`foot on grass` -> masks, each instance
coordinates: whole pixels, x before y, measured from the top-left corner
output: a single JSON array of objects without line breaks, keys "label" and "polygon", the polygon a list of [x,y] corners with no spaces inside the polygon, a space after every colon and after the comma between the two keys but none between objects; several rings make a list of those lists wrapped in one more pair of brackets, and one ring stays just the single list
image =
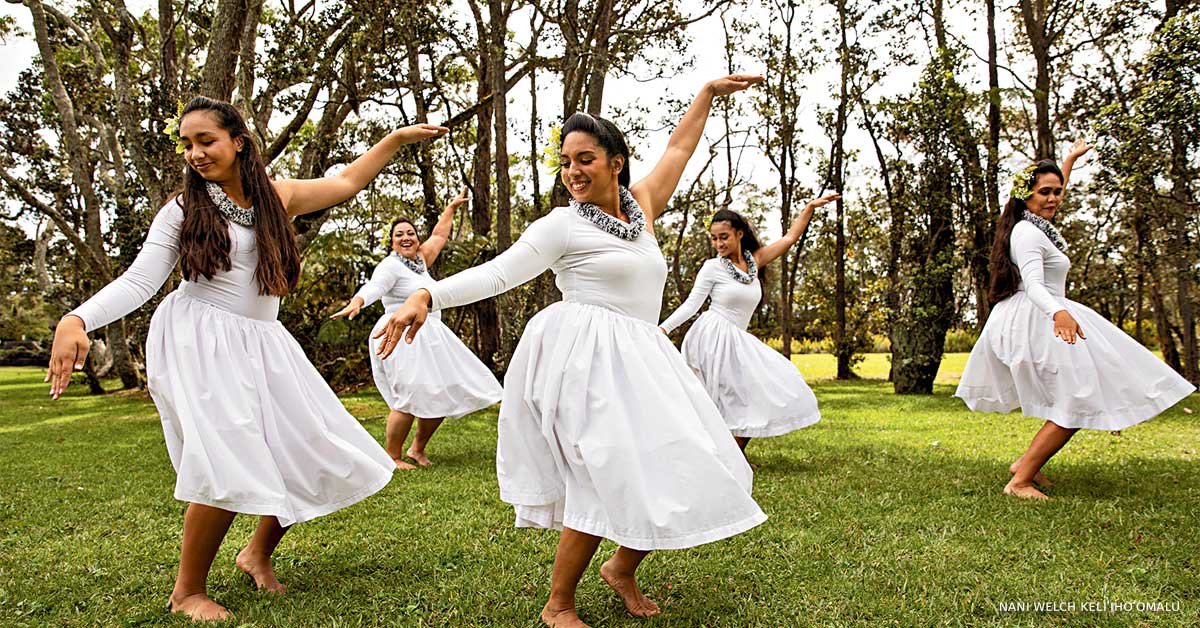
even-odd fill
[{"label": "foot on grass", "polygon": [[199,593],[177,598],[173,593],[169,600],[169,613],[183,613],[193,621],[224,621],[232,615],[227,609],[216,603],[203,593]]},{"label": "foot on grass", "polygon": [[433,464],[423,451],[417,451],[410,447],[406,452],[407,456],[417,462],[421,467],[428,467]]},{"label": "foot on grass", "polygon": [[251,577],[259,590],[265,590],[278,594],[286,593],[286,586],[279,582],[274,572],[270,557],[257,555],[249,551],[248,547],[241,550],[235,560],[236,567]]},{"label": "foot on grass", "polygon": [[397,458],[392,458],[398,470],[413,470],[417,468],[416,466],[401,459]]},{"label": "foot on grass", "polygon": [[650,617],[658,615],[662,612],[657,604],[641,592],[633,576],[620,574],[607,562],[600,567],[600,574],[602,578],[622,599],[629,614],[635,617]]},{"label": "foot on grass", "polygon": [[[1040,470],[1033,476],[1033,483],[1044,488],[1049,488],[1053,486],[1053,484]],[[1011,464],[1009,468],[1010,475],[1015,475],[1021,461],[1019,460]]]},{"label": "foot on grass", "polygon": [[1026,499],[1042,500],[1046,500],[1049,498],[1029,482],[1018,482],[1014,477],[1005,487],[1003,491],[1006,495],[1010,495]]},{"label": "foot on grass", "polygon": [[579,618],[574,607],[558,608],[552,608],[548,602],[540,614],[541,621],[547,626],[551,628],[591,628]]}]

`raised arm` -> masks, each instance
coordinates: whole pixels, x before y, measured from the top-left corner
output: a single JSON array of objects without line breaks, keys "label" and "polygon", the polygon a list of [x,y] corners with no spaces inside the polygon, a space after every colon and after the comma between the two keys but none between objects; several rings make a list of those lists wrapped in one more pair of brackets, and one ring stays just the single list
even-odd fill
[{"label": "raised arm", "polygon": [[383,169],[401,146],[438,137],[448,132],[448,128],[426,124],[418,124],[395,130],[337,174],[314,179],[286,179],[274,181],[274,186],[290,216],[305,214],[334,206],[347,200],[366,187]]},{"label": "raised arm", "polygon": [[840,194],[834,193],[814,200],[805,205],[786,233],[779,239],[758,249],[754,254],[756,264],[760,267],[765,266],[782,255],[796,243],[806,230],[816,208],[823,206],[839,198]]},{"label": "raised arm", "polygon": [[443,309],[464,305],[492,297],[518,286],[536,277],[549,268],[565,253],[569,238],[568,214],[558,211],[534,222],[527,228],[518,241],[502,254],[487,263],[468,269],[414,292],[400,309],[393,313],[384,327],[372,338],[384,338],[378,352],[385,359],[402,338],[411,343],[425,319],[430,308]]},{"label": "raised arm", "polygon": [[1082,139],[1077,139],[1073,144],[1069,152],[1064,158],[1061,168],[1063,175],[1063,187],[1065,192],[1073,167],[1079,157],[1091,150],[1093,146]]},{"label": "raised arm", "polygon": [[446,206],[428,238],[420,245],[419,252],[427,265],[432,266],[434,262],[447,242],[451,234],[455,213],[458,207],[468,202],[468,188],[464,187],[461,193]]},{"label": "raised arm", "polygon": [[671,135],[666,151],[648,175],[634,184],[630,190],[646,214],[647,221],[651,222],[663,212],[701,138],[714,98],[743,90],[763,80],[762,76],[746,75],[732,75],[706,83]]},{"label": "raised arm", "polygon": [[51,397],[57,399],[67,387],[73,370],[81,369],[90,347],[87,334],[127,315],[142,305],[157,293],[174,268],[179,258],[178,239],[183,216],[181,206],[173,199],[157,213],[140,252],[127,270],[84,303],[61,318],[54,335],[49,366],[45,381],[51,382]]},{"label": "raised arm", "polygon": [[664,321],[659,326],[665,333],[669,334],[695,314],[710,294],[715,283],[714,272],[714,266],[706,262],[701,268],[697,275],[688,298]]}]

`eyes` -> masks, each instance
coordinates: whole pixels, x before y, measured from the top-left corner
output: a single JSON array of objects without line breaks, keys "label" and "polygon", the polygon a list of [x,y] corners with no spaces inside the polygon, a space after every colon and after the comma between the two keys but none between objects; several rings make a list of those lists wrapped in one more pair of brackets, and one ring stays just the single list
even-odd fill
[{"label": "eyes", "polygon": [[[595,161],[595,158],[583,158],[576,160],[576,164],[577,163],[584,166],[589,165]],[[566,168],[569,167],[571,163],[571,160],[564,158],[561,161],[562,168]]]}]

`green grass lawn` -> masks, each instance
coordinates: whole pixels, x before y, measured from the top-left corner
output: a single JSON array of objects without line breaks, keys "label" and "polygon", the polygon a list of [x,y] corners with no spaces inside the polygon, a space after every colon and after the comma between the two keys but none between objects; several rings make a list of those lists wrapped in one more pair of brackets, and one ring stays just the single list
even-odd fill
[{"label": "green grass lawn", "polygon": [[[1019,455],[1041,423],[1030,418],[969,413],[951,394],[966,355],[947,355],[934,396],[894,396],[886,382],[887,356],[870,356],[857,370],[869,379],[837,383],[829,355],[796,356],[821,401],[822,422],[792,435],[752,442],[756,498],[771,518],[764,525],[734,538],[689,550],[655,553],[640,570],[643,587],[664,609],[661,618],[631,620],[594,571],[614,548],[606,541],[579,589],[580,615],[596,627],[954,626],[1194,626],[1200,623],[1200,535],[1200,422],[1183,408],[1200,409],[1196,395],[1150,422],[1121,433],[1081,432],[1045,470],[1058,483],[1045,504],[1020,501],[1000,495],[1008,464]],[[233,565],[235,552],[248,540],[255,520],[239,517],[210,575],[210,594],[236,614],[229,626],[533,626],[547,593],[556,532],[513,529],[511,508],[499,501],[494,474],[495,410],[445,424],[430,448],[436,467],[401,474],[381,493],[353,507],[299,526],[283,541],[275,567],[290,590],[284,598],[258,593]],[[173,477],[154,407],[143,393],[88,397],[82,385],[52,403],[37,369],[5,368],[0,377],[0,626],[103,626],[188,625],[163,611],[177,564],[184,505],[172,499]],[[343,399],[381,442],[385,407],[372,389]],[[1178,611],[1086,612],[1084,603],[1177,604]],[[1063,612],[1001,612],[1001,603],[1058,603]]]}]

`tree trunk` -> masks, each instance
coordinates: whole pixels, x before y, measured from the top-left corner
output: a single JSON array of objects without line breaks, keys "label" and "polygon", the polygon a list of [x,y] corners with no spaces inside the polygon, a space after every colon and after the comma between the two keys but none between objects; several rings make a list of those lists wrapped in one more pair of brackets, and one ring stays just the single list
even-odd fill
[{"label": "tree trunk", "polygon": [[218,100],[229,101],[235,86],[235,73],[243,30],[246,23],[247,13],[246,0],[218,0],[213,18],[209,43],[203,66],[200,84],[200,94]]},{"label": "tree trunk", "polygon": [[[834,341],[837,364],[837,379],[852,379],[851,361],[853,350],[847,336],[846,255],[845,208],[843,199],[839,198],[836,203],[835,264],[835,300],[836,322]],[[850,63],[847,36],[847,12],[845,0],[838,0],[838,18],[841,41],[838,48],[841,68],[840,77],[840,87],[834,143],[831,158],[833,165],[833,189],[840,194],[844,192],[844,137],[846,133],[848,88],[850,77]]]}]

